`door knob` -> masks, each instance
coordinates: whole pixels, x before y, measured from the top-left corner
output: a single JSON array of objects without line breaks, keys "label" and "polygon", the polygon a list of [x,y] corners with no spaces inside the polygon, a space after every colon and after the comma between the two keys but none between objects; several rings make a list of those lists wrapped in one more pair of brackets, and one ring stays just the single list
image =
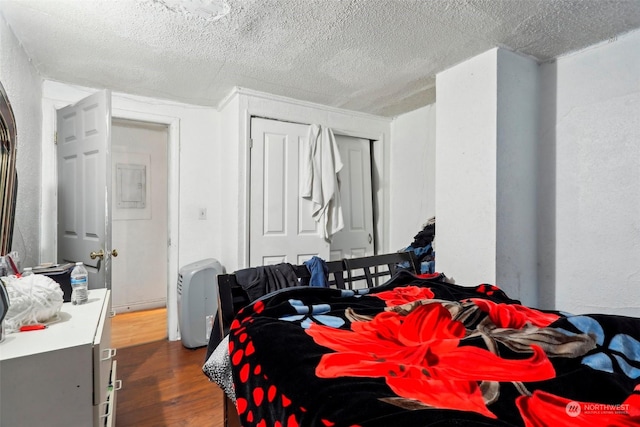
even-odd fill
[{"label": "door knob", "polygon": [[102,248],[98,252],[92,251],[90,254],[90,258],[92,259],[101,258],[99,259],[104,259],[104,256],[105,254]]},{"label": "door knob", "polygon": [[118,256],[118,252],[117,249],[113,249],[111,253],[111,254],[113,257],[117,257]]}]

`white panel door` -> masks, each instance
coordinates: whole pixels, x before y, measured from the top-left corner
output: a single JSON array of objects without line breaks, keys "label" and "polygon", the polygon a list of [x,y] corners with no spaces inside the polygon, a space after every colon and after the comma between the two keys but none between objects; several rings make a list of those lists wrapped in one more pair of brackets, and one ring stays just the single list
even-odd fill
[{"label": "white panel door", "polygon": [[324,240],[319,225],[312,219],[312,202],[301,198],[299,190],[302,172],[300,165],[304,164],[302,156],[307,152],[306,148],[309,126],[272,120],[253,118],[251,122],[252,147],[251,151],[250,218],[250,266],[268,265],[286,262],[293,264],[300,264],[314,255],[324,259],[329,258],[329,243]]},{"label": "white panel door", "polygon": [[[89,284],[91,288],[110,287],[110,270],[111,234],[110,196],[111,178],[110,160],[111,118],[111,96],[109,91],[100,91],[72,105],[63,108],[57,111],[57,164],[58,186],[58,263],[82,261],[87,267],[89,274]],[[90,259],[90,253],[102,251],[106,255],[102,258]]]},{"label": "white panel door", "polygon": [[345,227],[333,236],[330,248],[331,252],[331,260],[369,256],[374,254],[374,235],[370,145],[369,140],[335,134],[336,140],[344,167],[339,173],[342,207]]}]

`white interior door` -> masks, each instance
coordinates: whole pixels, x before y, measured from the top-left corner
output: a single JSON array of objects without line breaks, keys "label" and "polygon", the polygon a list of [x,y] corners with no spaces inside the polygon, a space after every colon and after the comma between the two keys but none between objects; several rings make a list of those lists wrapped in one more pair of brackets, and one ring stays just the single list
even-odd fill
[{"label": "white interior door", "polygon": [[[87,266],[90,288],[111,287],[110,267],[111,241],[111,219],[110,206],[111,180],[110,157],[111,129],[111,93],[105,90],[94,94],[73,105],[65,107],[57,111],[57,163],[58,189],[58,262],[74,262],[81,261]],[[102,257],[91,258],[91,252],[102,253]]]},{"label": "white interior door", "polygon": [[252,118],[251,125],[252,146],[250,160],[251,164],[250,187],[250,266],[268,265],[284,262],[300,264],[315,255],[327,260],[329,256],[329,245],[322,236],[320,228],[312,217],[312,202],[299,196],[300,178],[301,171],[299,165],[304,164],[302,157],[306,150],[309,126],[272,120]]},{"label": "white interior door", "polygon": [[330,246],[331,254],[331,260],[368,256],[373,255],[375,250],[373,219],[373,211],[370,140],[336,134],[335,137],[344,167],[339,173],[341,198],[345,227],[334,235]]}]

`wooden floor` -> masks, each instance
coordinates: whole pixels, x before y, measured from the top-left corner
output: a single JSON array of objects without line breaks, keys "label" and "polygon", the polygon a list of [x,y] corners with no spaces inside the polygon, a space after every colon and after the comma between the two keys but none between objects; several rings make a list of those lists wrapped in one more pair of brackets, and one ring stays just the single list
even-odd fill
[{"label": "wooden floor", "polygon": [[167,315],[166,308],[159,308],[157,309],[130,312],[118,314],[112,318],[112,346],[117,349],[121,349],[132,346],[155,341],[166,340],[167,336]]},{"label": "wooden floor", "polygon": [[206,348],[192,349],[185,348],[180,341],[167,341],[166,336],[166,311],[162,309],[116,315],[112,323],[112,342],[117,350],[117,377],[122,380],[122,388],[117,395],[116,422],[117,427],[206,427],[221,427],[223,418],[222,401],[222,391],[203,374],[201,369],[204,362]]}]

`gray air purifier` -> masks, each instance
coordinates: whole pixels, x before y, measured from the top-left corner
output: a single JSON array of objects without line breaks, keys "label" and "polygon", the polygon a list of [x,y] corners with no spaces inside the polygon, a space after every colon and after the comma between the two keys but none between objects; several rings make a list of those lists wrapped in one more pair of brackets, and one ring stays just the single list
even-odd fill
[{"label": "gray air purifier", "polygon": [[178,316],[182,345],[187,348],[195,348],[207,345],[218,309],[217,275],[222,273],[221,263],[214,259],[206,259],[186,265],[179,270],[178,285]]}]

